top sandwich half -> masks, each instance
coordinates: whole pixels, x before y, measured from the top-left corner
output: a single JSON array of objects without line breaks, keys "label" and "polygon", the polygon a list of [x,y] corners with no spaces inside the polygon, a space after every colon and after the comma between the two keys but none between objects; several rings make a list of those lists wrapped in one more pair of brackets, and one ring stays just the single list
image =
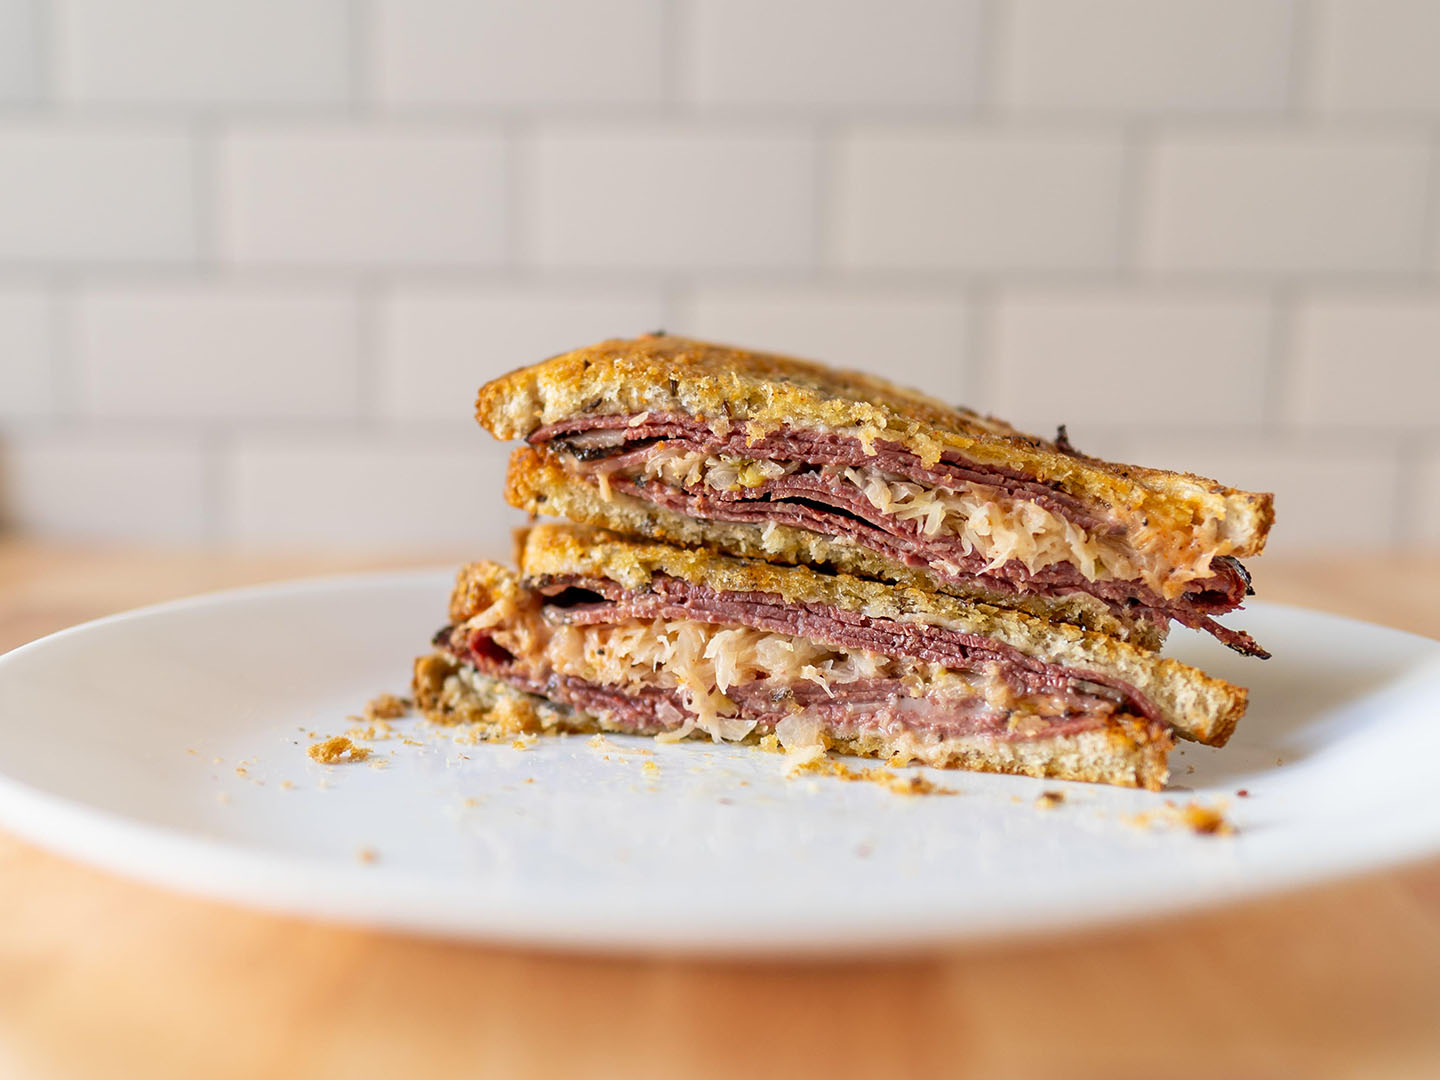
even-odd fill
[{"label": "top sandwich half", "polygon": [[526,439],[512,459],[506,495],[514,505],[632,534],[779,562],[807,563],[1012,606],[1157,648],[1171,619],[1207,631],[1241,652],[1266,655],[1248,635],[1215,622],[1214,616],[1239,607],[1250,583],[1238,559],[1260,553],[1273,520],[1273,496],[1235,490],[1193,475],[1110,463],[1078,453],[1062,438],[1054,443],[868,375],[837,371],[818,364],[665,335],[651,335],[589,346],[511,373],[480,389],[476,419],[499,439]]}]

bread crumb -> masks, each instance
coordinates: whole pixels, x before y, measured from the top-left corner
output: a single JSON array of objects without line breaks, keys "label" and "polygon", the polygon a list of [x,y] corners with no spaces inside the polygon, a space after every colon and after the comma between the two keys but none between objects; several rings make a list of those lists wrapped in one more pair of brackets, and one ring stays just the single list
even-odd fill
[{"label": "bread crumb", "polygon": [[212,764],[223,764],[224,760],[222,757],[216,756],[212,758]]},{"label": "bread crumb", "polygon": [[248,776],[247,770],[244,766],[236,766],[234,770],[236,775],[242,778]]},{"label": "bread crumb", "polygon": [[512,748],[523,751],[531,748],[538,740],[538,736],[530,733],[522,733],[514,739],[511,743]]},{"label": "bread crumb", "polygon": [[1166,800],[1163,807],[1133,816],[1126,821],[1141,828],[1160,824],[1183,826],[1200,835],[1234,835],[1238,830],[1224,815],[1225,805],[1222,801],[1212,807],[1193,800],[1181,808],[1172,800]]},{"label": "bread crumb", "polygon": [[1055,790],[1043,791],[1035,800],[1035,806],[1040,809],[1052,809],[1059,806],[1065,802],[1065,796],[1063,792]]},{"label": "bread crumb", "polygon": [[1180,811],[1181,823],[1196,833],[1206,835],[1233,835],[1237,830],[1225,817],[1220,806],[1211,807],[1192,801]]},{"label": "bread crumb", "polygon": [[953,795],[958,793],[955,789],[943,787],[918,774],[903,777],[886,767],[854,769],[833,758],[823,757],[818,759],[802,762],[792,767],[788,775],[792,778],[809,773],[816,773],[833,776],[842,780],[855,782],[862,781],[876,783],[897,794],[912,795]]},{"label": "bread crumb", "polygon": [[661,770],[656,762],[652,761],[645,761],[642,765],[642,771],[646,774],[652,776],[658,776]]},{"label": "bread crumb", "polygon": [[[393,735],[393,730],[387,721],[381,719],[348,730],[344,733],[350,738],[380,741],[390,739]],[[360,721],[361,717],[348,717],[353,721]]]},{"label": "bread crumb", "polygon": [[187,748],[185,752],[190,755],[198,755],[199,752],[195,749],[191,748]]},{"label": "bread crumb", "polygon": [[363,761],[370,756],[371,752],[369,748],[355,745],[350,738],[343,736],[335,736],[312,745],[307,750],[308,755],[318,762],[329,765],[346,761],[353,762]]},{"label": "bread crumb", "polygon": [[364,705],[364,718],[370,721],[396,719],[407,715],[413,704],[410,700],[388,693],[381,693]]},{"label": "bread crumb", "polygon": [[363,847],[357,850],[356,856],[357,860],[363,864],[374,864],[379,858],[378,854],[373,848]]},{"label": "bread crumb", "polygon": [[281,784],[282,789],[289,790],[294,789],[294,784],[289,780],[284,780]]}]

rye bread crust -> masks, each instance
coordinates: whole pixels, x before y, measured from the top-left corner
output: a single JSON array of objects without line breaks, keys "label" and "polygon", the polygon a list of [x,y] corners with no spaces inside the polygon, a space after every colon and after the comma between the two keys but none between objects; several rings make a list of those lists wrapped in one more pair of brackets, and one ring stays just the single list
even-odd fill
[{"label": "rye bread crust", "polygon": [[[841,753],[895,760],[918,761],[929,766],[1111,784],[1160,791],[1168,779],[1167,755],[1172,743],[1167,733],[1153,737],[1143,725],[1114,721],[1104,730],[1012,743],[996,741],[967,744],[957,741],[932,746],[904,736],[896,738],[875,734],[853,739],[825,738],[827,748]],[[472,672],[465,680],[460,677],[461,664],[439,652],[415,660],[412,690],[419,709],[432,722],[448,725],[463,724],[475,727],[482,738],[500,739],[532,734],[623,732],[628,730],[604,718],[549,701]],[[760,737],[753,734],[744,741],[757,744]]]},{"label": "rye bread crust", "polygon": [[[519,543],[519,569],[526,579],[575,576],[608,578],[634,591],[646,588],[657,573],[721,591],[774,593],[789,603],[823,605],[876,618],[940,626],[993,639],[1044,662],[1118,677],[1147,697],[1178,736],[1211,745],[1224,745],[1246,708],[1248,691],[1171,659],[1163,658],[1107,636],[1060,623],[1052,623],[1014,610],[966,601],[920,588],[890,585],[845,574],[821,574],[803,566],[788,567],[637,540],[579,526],[546,524],[533,527]],[[510,572],[484,561],[461,568],[451,599],[450,619],[462,623],[488,606],[499,590],[510,586]]]},{"label": "rye bread crust", "polygon": [[705,558],[715,558],[710,552],[729,552],[742,557],[790,564],[831,566],[843,572],[1021,610],[1039,618],[1059,620],[1114,637],[1155,652],[1164,644],[1168,626],[1117,616],[1111,607],[1095,597],[1080,592],[1056,596],[993,594],[981,586],[944,580],[865,547],[842,543],[808,530],[780,524],[764,528],[755,524],[697,519],[615,491],[604,499],[596,487],[564,468],[551,451],[522,445],[511,454],[505,492],[508,502],[532,514],[565,517],[580,523],[676,545],[708,549]]},{"label": "rye bread crust", "polygon": [[1220,520],[1234,556],[1258,555],[1274,519],[1273,495],[1236,490],[1195,475],[1113,463],[1065,451],[1051,441],[1017,431],[1008,424],[895,385],[876,377],[785,357],[665,335],[646,336],[605,341],[508,374],[481,387],[476,404],[476,419],[501,440],[526,437],[541,427],[580,414],[684,413],[700,419],[750,423],[752,431],[810,427],[848,430],[863,440],[882,439],[904,445],[929,466],[949,451],[980,464],[1008,468],[1105,507],[1145,516],[1157,526],[1184,531],[1209,518]]}]

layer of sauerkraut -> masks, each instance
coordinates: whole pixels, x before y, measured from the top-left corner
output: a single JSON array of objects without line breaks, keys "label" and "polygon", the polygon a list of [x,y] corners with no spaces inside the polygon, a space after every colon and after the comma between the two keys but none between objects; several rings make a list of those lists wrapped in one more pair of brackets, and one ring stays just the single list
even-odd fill
[{"label": "layer of sauerkraut", "polygon": [[[978,483],[951,488],[918,483],[872,466],[844,468],[839,481],[855,487],[878,513],[912,524],[924,538],[955,538],[966,556],[977,553],[987,560],[985,570],[994,570],[1010,562],[1019,562],[1032,574],[1054,564],[1072,564],[1088,581],[1140,581],[1168,600],[1180,596],[1189,582],[1211,575],[1211,561],[1222,552],[1218,521],[1205,522],[1180,545],[1143,524],[1131,535],[1097,535],[1030,501]],[[702,485],[723,493],[756,488],[809,466],[799,463],[739,458],[663,444],[646,457],[635,476],[660,480],[681,490]],[[596,474],[604,496],[609,497],[609,477],[602,468]],[[1160,554],[1157,547],[1174,549]]]},{"label": "layer of sauerkraut", "polygon": [[494,643],[512,655],[525,675],[542,684],[552,673],[631,691],[654,688],[676,691],[685,711],[684,724],[662,737],[680,739],[699,729],[718,741],[743,739],[753,731],[758,720],[742,717],[726,691],[760,680],[769,680],[778,690],[809,681],[832,695],[845,684],[878,679],[893,680],[907,697],[922,698],[939,694],[983,699],[988,707],[1006,715],[1010,731],[1029,736],[1044,726],[1046,716],[1066,714],[1066,702],[1050,694],[1019,695],[995,663],[978,672],[957,672],[933,663],[885,656],[867,650],[833,647],[788,634],[681,619],[627,620],[577,625],[546,617],[542,601],[530,591],[520,588],[500,592],[490,604],[462,626],[467,630],[484,630]]}]

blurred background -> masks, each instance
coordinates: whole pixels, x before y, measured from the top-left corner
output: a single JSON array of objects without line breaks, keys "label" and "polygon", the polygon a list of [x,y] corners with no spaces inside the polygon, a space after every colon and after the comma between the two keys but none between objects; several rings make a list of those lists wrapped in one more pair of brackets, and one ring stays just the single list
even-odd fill
[{"label": "blurred background", "polygon": [[1440,4],[1414,0],[115,0],[0,0],[0,521],[41,540],[232,544],[290,549],[489,546],[515,519],[498,494],[504,452],[469,419],[474,390],[490,376],[598,338],[664,328],[864,367],[1048,433],[1062,421],[1085,452],[1189,469],[1280,496],[1275,550],[1421,547],[1440,541]]}]

